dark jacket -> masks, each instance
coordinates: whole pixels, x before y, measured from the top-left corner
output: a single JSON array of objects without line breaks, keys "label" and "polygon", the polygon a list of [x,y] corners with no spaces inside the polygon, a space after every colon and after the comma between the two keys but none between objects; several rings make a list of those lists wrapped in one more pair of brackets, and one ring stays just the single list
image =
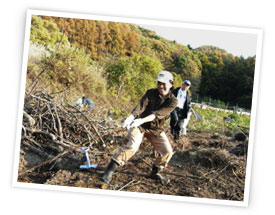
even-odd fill
[{"label": "dark jacket", "polygon": [[[191,112],[191,98],[187,90],[187,97],[184,104],[182,108],[183,110],[182,109],[183,113],[183,118],[187,118],[187,115],[190,110]],[[178,92],[181,87],[179,87],[173,90],[174,97],[175,95],[176,99],[177,97]]]},{"label": "dark jacket", "polygon": [[151,114],[155,114],[156,118],[153,121],[149,122],[143,124],[139,127],[142,131],[151,132],[157,135],[164,131],[164,126],[165,118],[174,110],[177,105],[177,99],[170,90],[169,94],[165,97],[161,99],[159,92],[157,88],[153,88],[155,89],[149,89],[141,99],[139,104],[135,107],[132,113],[135,117],[136,118],[143,118]]}]

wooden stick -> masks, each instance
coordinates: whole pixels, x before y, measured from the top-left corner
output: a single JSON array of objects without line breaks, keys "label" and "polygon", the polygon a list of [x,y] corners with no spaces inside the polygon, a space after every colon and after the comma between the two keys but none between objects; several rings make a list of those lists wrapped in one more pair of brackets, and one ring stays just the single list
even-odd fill
[{"label": "wooden stick", "polygon": [[[135,180],[132,180],[120,188],[118,190],[120,191],[134,182],[135,182]],[[141,180],[141,178],[138,182],[137,180],[136,183],[132,184],[134,185],[138,184]]]},{"label": "wooden stick", "polygon": [[34,130],[27,128],[26,129],[26,130],[32,133],[35,133],[44,135],[48,137],[52,140],[55,141],[57,139],[55,135],[49,132],[47,132],[40,130],[32,129]]},{"label": "wooden stick", "polygon": [[57,129],[54,116],[51,110],[51,108],[50,104],[47,104],[48,108],[49,111],[52,117],[53,126],[55,131],[56,133],[57,131]]},{"label": "wooden stick", "polygon": [[24,111],[23,114],[24,118],[25,116],[26,118],[29,122],[32,127],[35,123],[35,120],[27,113]]},{"label": "wooden stick", "polygon": [[91,138],[95,141],[94,137],[92,136],[85,125],[84,126],[85,130],[86,130],[89,141],[91,147],[92,146],[91,139]]},{"label": "wooden stick", "polygon": [[66,150],[62,153],[58,155],[43,162],[31,168],[26,170],[18,175],[20,176],[18,177],[21,177],[27,173],[28,173],[46,164],[50,163],[63,156],[70,152],[71,152],[75,149],[68,149],[70,150]]},{"label": "wooden stick", "polygon": [[56,105],[55,104],[54,109],[57,119],[58,125],[58,130],[60,138],[61,144],[63,141],[63,130],[62,132],[63,128],[62,130],[62,125],[58,114],[56,109]]},{"label": "wooden stick", "polygon": [[39,144],[34,140],[29,138],[30,137],[25,136],[21,139],[24,140],[25,139],[29,141],[40,148],[41,148],[41,145]]},{"label": "wooden stick", "polygon": [[85,114],[83,114],[80,110],[73,106],[69,104],[69,106],[73,108],[79,112],[82,116],[84,116],[85,119],[89,122],[93,129],[95,131],[103,145],[103,147],[106,147],[106,145],[104,141],[101,137],[101,136],[94,125],[88,118]]}]

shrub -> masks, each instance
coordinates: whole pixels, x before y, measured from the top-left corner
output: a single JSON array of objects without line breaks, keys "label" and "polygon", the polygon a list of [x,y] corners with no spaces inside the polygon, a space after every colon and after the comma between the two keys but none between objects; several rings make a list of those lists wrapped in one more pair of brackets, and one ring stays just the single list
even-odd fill
[{"label": "shrub", "polygon": [[54,93],[66,90],[67,93],[78,96],[96,94],[106,94],[106,89],[107,83],[104,77],[102,77],[102,72],[94,64],[89,55],[86,54],[84,50],[80,49],[67,45],[62,45],[57,48],[52,48],[48,50],[49,55],[44,55],[39,63],[33,63],[29,61],[28,66],[28,84],[30,91],[34,86],[38,86],[35,88],[42,88],[50,93]]},{"label": "shrub", "polygon": [[144,94],[147,89],[156,87],[155,80],[158,74],[162,70],[162,66],[159,60],[146,56],[134,55],[130,57],[125,57],[121,58],[114,62],[109,62],[109,65],[107,65],[106,73],[108,81],[109,92],[117,96],[121,99],[125,101],[137,101]]}]

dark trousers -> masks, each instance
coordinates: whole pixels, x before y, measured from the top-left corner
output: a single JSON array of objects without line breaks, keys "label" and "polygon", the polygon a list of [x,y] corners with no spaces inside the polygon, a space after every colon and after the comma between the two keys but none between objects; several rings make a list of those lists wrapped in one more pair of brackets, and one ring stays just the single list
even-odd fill
[{"label": "dark trousers", "polygon": [[180,135],[180,132],[183,126],[184,120],[186,118],[184,114],[183,109],[181,109],[177,107],[174,111],[171,112],[170,117],[170,122],[171,134],[175,136],[173,137],[176,139],[178,139]]}]

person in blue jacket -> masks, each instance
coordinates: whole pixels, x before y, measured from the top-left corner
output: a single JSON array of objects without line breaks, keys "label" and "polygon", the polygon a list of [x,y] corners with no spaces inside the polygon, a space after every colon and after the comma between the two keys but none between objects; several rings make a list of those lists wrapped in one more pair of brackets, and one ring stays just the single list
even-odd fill
[{"label": "person in blue jacket", "polygon": [[88,107],[89,110],[94,108],[95,104],[94,106],[94,102],[89,98],[84,96],[80,98],[75,102],[74,106],[75,104],[75,107],[81,107],[79,108]]}]

